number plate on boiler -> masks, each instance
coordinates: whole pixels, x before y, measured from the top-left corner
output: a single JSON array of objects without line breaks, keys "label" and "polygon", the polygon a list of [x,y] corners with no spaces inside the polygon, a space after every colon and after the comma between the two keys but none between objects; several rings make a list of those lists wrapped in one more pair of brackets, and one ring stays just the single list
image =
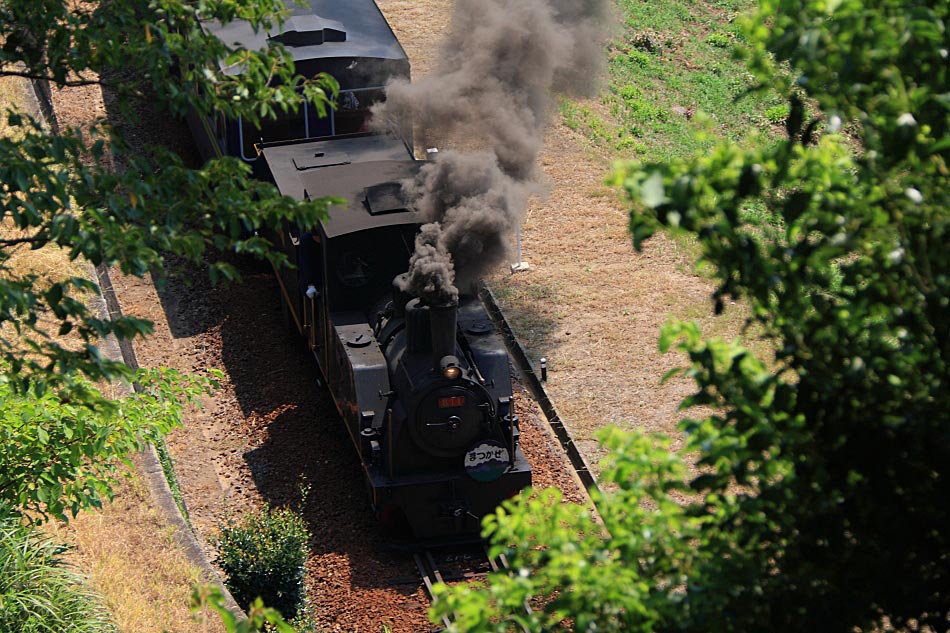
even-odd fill
[{"label": "number plate on boiler", "polygon": [[438,403],[438,408],[455,408],[464,406],[465,402],[465,396],[454,396],[452,397],[447,397],[439,398]]}]

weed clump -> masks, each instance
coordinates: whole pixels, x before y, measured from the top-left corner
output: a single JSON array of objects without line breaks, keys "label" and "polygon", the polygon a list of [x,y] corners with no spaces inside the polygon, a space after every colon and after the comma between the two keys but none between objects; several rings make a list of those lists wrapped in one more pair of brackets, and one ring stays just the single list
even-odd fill
[{"label": "weed clump", "polygon": [[116,629],[99,596],[83,585],[81,578],[66,568],[62,555],[65,548],[42,536],[33,528],[20,524],[16,517],[3,517],[0,508],[0,631],[28,633],[52,632],[73,633],[114,633]]},{"label": "weed clump", "polygon": [[732,40],[728,35],[717,32],[713,32],[704,41],[711,46],[718,48],[727,48],[732,45]]},{"label": "weed clump", "polygon": [[781,104],[779,105],[773,106],[766,109],[764,114],[766,119],[772,124],[779,124],[784,123],[787,118],[790,110],[786,104]]}]

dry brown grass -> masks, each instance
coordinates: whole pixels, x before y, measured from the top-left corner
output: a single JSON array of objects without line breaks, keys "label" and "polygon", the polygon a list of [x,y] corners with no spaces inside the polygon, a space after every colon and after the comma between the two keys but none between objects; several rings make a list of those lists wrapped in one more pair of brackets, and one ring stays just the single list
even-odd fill
[{"label": "dry brown grass", "polygon": [[[21,278],[27,275],[35,276],[32,286],[35,292],[43,291],[56,281],[62,281],[71,277],[87,277],[87,270],[80,261],[69,261],[65,251],[54,244],[34,250],[24,243],[5,249],[5,254],[9,256],[5,263],[6,268],[0,271],[0,278],[10,277]],[[57,332],[62,322],[49,312],[39,312],[37,322],[37,330],[49,337],[49,341],[57,344],[66,349],[75,351],[81,349],[84,343],[77,331],[67,336],[59,336]],[[16,239],[28,236],[33,232],[18,230],[8,218],[0,223],[0,237],[7,239]],[[5,340],[14,341],[18,336],[12,323],[5,323],[0,329],[0,334]],[[43,335],[30,335],[30,338],[38,342],[44,342]],[[83,295],[73,292],[72,296],[84,300]],[[26,349],[26,345],[21,342],[20,349]],[[35,357],[32,353],[26,357]]]},{"label": "dry brown grass", "polygon": [[450,0],[376,0],[389,22],[411,61],[413,78],[418,78],[426,75],[434,68],[438,49],[443,43],[445,29],[449,23],[454,2]]},{"label": "dry brown grass", "polygon": [[205,633],[223,630],[218,617],[204,614],[196,620],[191,617],[189,605],[192,588],[201,581],[200,571],[191,565],[174,543],[171,529],[164,522],[141,479],[132,474],[123,481],[114,500],[98,511],[83,512],[69,523],[51,527],[56,535],[72,545],[70,556],[75,565],[87,576],[88,583],[103,596],[120,631],[131,632]]},{"label": "dry brown grass", "polygon": [[[55,281],[60,281],[74,276],[81,277],[86,275],[86,269],[80,261],[70,261],[63,249],[53,245],[33,250],[29,244],[20,244],[4,249],[6,271],[0,271],[0,276],[14,276],[18,278],[28,275],[36,276],[33,286],[37,290],[42,290]],[[31,91],[28,82],[14,77],[2,77],[0,84],[0,136],[17,135],[18,129],[7,126],[6,109],[27,110]],[[0,236],[7,239],[17,239],[29,237],[33,231],[18,229],[9,218],[4,218],[0,225]],[[45,318],[41,313],[38,325],[42,331],[56,332],[60,322]],[[67,348],[76,348],[83,343],[78,337],[52,337],[55,341]],[[4,338],[11,339],[15,337],[12,325],[7,323],[2,331]]]},{"label": "dry brown grass", "polygon": [[707,326],[712,325],[708,283],[692,271],[691,260],[682,245],[661,235],[650,242],[643,253],[634,253],[627,230],[627,211],[614,194],[604,195],[602,185],[608,166],[584,152],[583,141],[563,126],[555,125],[549,132],[541,166],[551,186],[549,197],[530,208],[523,229],[523,258],[531,264],[530,270],[512,275],[502,271],[491,280],[507,313],[534,358],[548,357],[549,369],[548,389],[576,440],[593,462],[603,455],[593,435],[606,424],[671,433],[680,417],[677,407],[691,385],[675,381],[660,386],[660,376],[683,361],[671,355],[661,355],[657,348],[658,331],[669,317],[697,318]]},{"label": "dry brown grass", "polygon": [[0,114],[0,136],[7,137],[14,131],[8,126],[6,112],[7,108],[23,108],[27,100],[29,87],[28,83],[18,78],[12,77],[0,77]]}]

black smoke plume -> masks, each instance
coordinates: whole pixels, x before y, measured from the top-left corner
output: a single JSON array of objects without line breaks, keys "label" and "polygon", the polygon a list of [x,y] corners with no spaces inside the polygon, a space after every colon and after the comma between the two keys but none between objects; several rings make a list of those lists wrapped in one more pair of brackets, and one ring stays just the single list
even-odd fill
[{"label": "black smoke plume", "polygon": [[[437,237],[429,234],[424,244],[437,244],[454,260],[455,272],[441,276],[453,282],[457,273],[460,285],[475,279],[485,270],[503,260],[531,193],[540,192],[536,163],[543,141],[543,128],[555,94],[591,94],[601,69],[605,38],[602,27],[607,10],[607,0],[456,0],[451,27],[434,73],[413,84],[400,80],[387,84],[387,101],[376,109],[374,119],[379,127],[406,138],[396,121],[413,120],[417,139],[427,148],[434,139],[453,137],[476,142],[482,151],[465,156],[452,152],[441,152],[435,162],[425,166],[414,181],[404,182],[404,190],[415,209],[441,230]],[[424,258],[412,257],[420,267]]]},{"label": "black smoke plume", "polygon": [[454,265],[451,257],[440,241],[441,230],[438,224],[430,223],[422,226],[415,239],[415,251],[410,260],[409,275],[395,277],[400,289],[420,298],[425,303],[431,305],[444,305],[457,302],[458,292],[454,284]]}]

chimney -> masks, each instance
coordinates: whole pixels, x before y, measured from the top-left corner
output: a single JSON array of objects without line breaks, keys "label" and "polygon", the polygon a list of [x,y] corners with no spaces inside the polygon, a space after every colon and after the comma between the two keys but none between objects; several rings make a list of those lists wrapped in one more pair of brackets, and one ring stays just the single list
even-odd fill
[{"label": "chimney", "polygon": [[456,356],[457,313],[458,307],[457,302],[448,304],[429,306],[429,315],[433,364],[436,371],[440,371],[440,361],[444,356]]},{"label": "chimney", "polygon": [[458,303],[453,303],[438,305],[423,304],[419,298],[413,298],[405,306],[407,353],[418,354],[431,353],[433,365],[436,371],[441,371],[440,362],[444,356],[456,356],[457,315]]},{"label": "chimney", "polygon": [[413,354],[425,353],[431,351],[431,339],[429,319],[430,314],[429,306],[422,304],[419,298],[414,298],[405,305],[407,352]]}]

